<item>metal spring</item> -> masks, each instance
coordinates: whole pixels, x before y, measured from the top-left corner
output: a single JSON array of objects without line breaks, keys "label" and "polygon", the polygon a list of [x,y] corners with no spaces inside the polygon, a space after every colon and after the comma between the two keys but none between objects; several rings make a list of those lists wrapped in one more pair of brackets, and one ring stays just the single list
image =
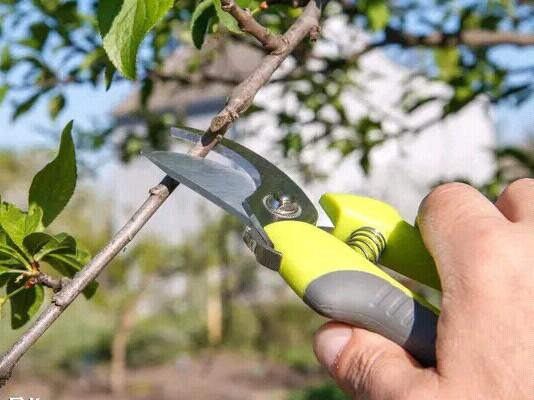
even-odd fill
[{"label": "metal spring", "polygon": [[346,243],[355,250],[361,252],[370,262],[377,263],[386,246],[386,241],[383,235],[379,231],[372,227],[364,226],[353,231],[347,239]]}]

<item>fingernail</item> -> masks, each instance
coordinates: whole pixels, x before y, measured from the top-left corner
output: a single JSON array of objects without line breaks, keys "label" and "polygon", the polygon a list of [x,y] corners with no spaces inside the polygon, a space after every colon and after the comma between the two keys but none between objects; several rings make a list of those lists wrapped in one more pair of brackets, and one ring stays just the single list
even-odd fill
[{"label": "fingernail", "polygon": [[316,334],[315,339],[315,353],[320,363],[323,365],[332,373],[337,359],[351,338],[352,332],[352,328],[339,324],[334,325],[328,325],[319,330]]}]

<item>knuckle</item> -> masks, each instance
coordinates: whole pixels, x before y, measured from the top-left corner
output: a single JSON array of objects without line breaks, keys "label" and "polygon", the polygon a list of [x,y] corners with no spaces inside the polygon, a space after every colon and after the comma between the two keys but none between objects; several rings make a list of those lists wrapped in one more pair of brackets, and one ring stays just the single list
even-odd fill
[{"label": "knuckle", "polygon": [[371,378],[375,371],[378,361],[382,356],[381,352],[375,347],[367,344],[363,338],[359,338],[357,334],[353,334],[353,344],[346,355],[340,358],[337,370],[339,375],[337,377],[340,382],[357,396],[362,396],[368,393]]},{"label": "knuckle", "polygon": [[431,211],[440,208],[445,205],[458,196],[458,194],[467,190],[472,190],[472,187],[466,184],[458,182],[453,182],[440,185],[433,189],[422,201],[420,209],[420,213],[424,213],[427,211]]},{"label": "knuckle", "polygon": [[506,197],[506,196],[524,192],[526,190],[534,190],[534,178],[520,178],[510,183],[504,191],[502,196]]}]

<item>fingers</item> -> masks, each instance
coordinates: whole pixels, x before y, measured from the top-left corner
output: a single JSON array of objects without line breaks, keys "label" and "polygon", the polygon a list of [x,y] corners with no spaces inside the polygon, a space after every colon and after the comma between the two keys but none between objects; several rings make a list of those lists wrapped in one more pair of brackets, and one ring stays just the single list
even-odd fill
[{"label": "fingers", "polygon": [[[499,224],[505,223],[506,219],[494,205],[484,196],[471,186],[460,183],[451,183],[440,186],[432,191],[423,201],[420,207],[417,222],[422,234],[425,244],[435,261],[442,280],[442,286],[446,285],[443,278],[448,276],[449,269],[461,267],[455,258],[462,258],[462,251],[471,252],[469,245],[475,239],[495,231]],[[462,259],[469,259],[473,257],[465,257]]]},{"label": "fingers", "polygon": [[314,350],[318,359],[329,371],[344,391],[358,399],[381,400],[413,400],[433,398],[433,393],[437,393],[437,376],[433,370],[425,370],[405,351],[399,346],[381,336],[365,330],[339,323],[331,322],[323,326],[316,334]]},{"label": "fingers", "polygon": [[496,203],[496,206],[506,218],[512,222],[524,222],[534,226],[534,179],[527,178],[517,180],[509,185],[499,197]]}]

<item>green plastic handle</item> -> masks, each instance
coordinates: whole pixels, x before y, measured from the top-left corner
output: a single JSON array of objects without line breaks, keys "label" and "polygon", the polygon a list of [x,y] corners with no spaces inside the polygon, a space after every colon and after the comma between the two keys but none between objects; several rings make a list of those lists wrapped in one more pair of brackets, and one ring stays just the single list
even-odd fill
[{"label": "green plastic handle", "polygon": [[282,277],[302,300],[316,312],[326,317],[370,330],[386,337],[403,347],[425,366],[434,366],[436,362],[435,353],[436,330],[439,311],[424,299],[401,284],[344,242],[314,225],[298,221],[281,221],[267,225],[265,229],[275,248],[282,256],[279,272]]},{"label": "green plastic handle", "polygon": [[433,258],[426,249],[418,229],[402,219],[398,211],[386,203],[367,197],[345,194],[328,194],[321,196],[320,203],[334,225],[332,234],[340,240],[346,241],[355,230],[364,227],[374,228],[382,234],[386,242],[385,248],[378,263],[403,275],[433,288],[441,290],[440,282]]}]

